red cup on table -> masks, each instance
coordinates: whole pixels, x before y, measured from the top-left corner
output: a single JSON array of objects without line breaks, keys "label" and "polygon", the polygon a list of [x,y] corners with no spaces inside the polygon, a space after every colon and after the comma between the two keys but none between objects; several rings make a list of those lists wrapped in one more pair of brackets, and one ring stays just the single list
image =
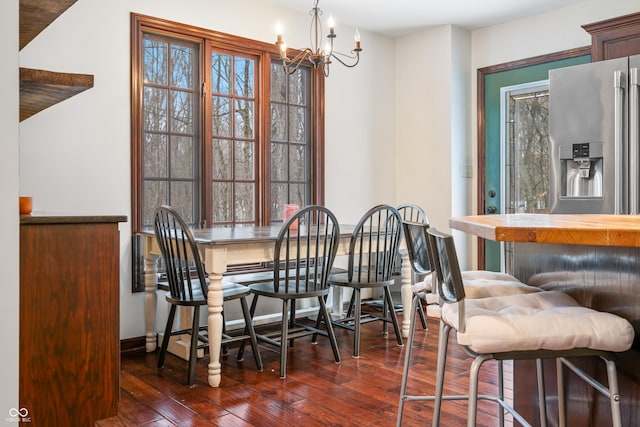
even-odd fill
[{"label": "red cup on table", "polygon": [[[285,222],[294,214],[299,210],[299,205],[295,204],[285,204],[284,209],[283,217],[283,221]],[[292,224],[292,228],[297,228],[298,224],[297,220]]]}]

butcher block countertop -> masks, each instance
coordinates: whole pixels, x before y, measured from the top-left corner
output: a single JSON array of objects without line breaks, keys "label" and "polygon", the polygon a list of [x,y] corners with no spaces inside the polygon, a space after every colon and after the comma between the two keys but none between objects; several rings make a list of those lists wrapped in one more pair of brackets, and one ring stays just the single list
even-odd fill
[{"label": "butcher block countertop", "polygon": [[640,215],[573,214],[504,214],[500,215],[485,215],[454,217],[449,220],[450,228],[495,241],[587,245],[640,247]]}]

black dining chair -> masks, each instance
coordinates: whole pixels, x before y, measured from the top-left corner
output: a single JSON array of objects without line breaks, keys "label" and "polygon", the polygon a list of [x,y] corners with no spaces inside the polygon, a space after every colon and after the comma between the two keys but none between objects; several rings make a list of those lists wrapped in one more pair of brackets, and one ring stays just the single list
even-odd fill
[{"label": "black dining chair", "polygon": [[[166,271],[166,278],[161,287],[168,288],[165,300],[171,304],[158,359],[158,368],[163,368],[170,336],[190,334],[189,364],[187,380],[187,385],[192,386],[194,381],[198,349],[208,348],[207,326],[199,326],[200,316],[200,307],[207,306],[207,296],[208,280],[196,243],[188,226],[175,209],[169,206],[161,206],[154,211],[154,228],[156,239],[160,247]],[[261,371],[263,366],[246,298],[250,292],[248,288],[241,285],[223,282],[223,299],[225,303],[232,300],[239,300],[244,317],[246,334],[237,334],[233,336],[223,333],[222,346],[248,339],[251,344],[257,369]],[[174,319],[177,307],[189,308],[193,310],[191,327],[187,329],[173,330]]]},{"label": "black dining chair", "polygon": [[[431,245],[437,256],[438,292],[443,302],[441,317],[436,374],[436,390],[434,396],[425,396],[422,400],[434,400],[433,426],[439,425],[442,400],[468,400],[467,426],[475,426],[476,421],[477,403],[479,399],[494,401],[500,406],[499,418],[503,423],[504,411],[508,412],[522,425],[530,425],[504,398],[503,389],[500,383],[498,396],[478,395],[478,374],[484,362],[492,360],[538,360],[548,358],[556,360],[558,379],[558,403],[560,415],[559,425],[566,425],[564,405],[564,365],[610,400],[612,426],[621,426],[620,399],[618,388],[615,361],[616,353],[628,350],[631,346],[635,336],[633,327],[628,321],[616,315],[583,307],[567,294],[557,291],[548,291],[473,299],[467,299],[452,236],[429,228],[428,233]],[[469,376],[469,393],[464,396],[443,396],[447,350],[450,330],[456,330],[456,340],[473,359]],[[566,358],[596,356],[605,361],[608,380],[607,387],[572,363]],[[546,418],[544,390],[539,390],[542,424],[546,425]]]},{"label": "black dining chair", "polygon": [[[414,223],[428,224],[428,218],[424,209],[416,204],[410,203],[405,203],[400,205],[396,208],[400,214],[403,221],[416,222]],[[407,251],[401,247],[393,271],[393,275],[398,277],[402,275],[403,262],[402,264],[403,254]],[[378,298],[362,302],[364,305],[379,311],[384,309],[386,301]],[[421,300],[416,307],[420,316],[423,329],[427,329],[426,317],[424,311]],[[415,285],[416,279],[424,279],[410,265],[412,286]],[[351,296],[349,316],[355,304],[355,291]],[[393,308],[396,312],[401,312],[404,310],[403,305],[394,303]]]},{"label": "black dining chair", "polygon": [[[282,319],[279,331],[256,334],[259,341],[278,347],[280,351],[280,378],[285,378],[287,370],[287,355],[289,346],[295,339],[311,335],[311,343],[317,343],[317,334],[328,337],[332,348],[335,362],[341,361],[337,342],[325,302],[330,290],[328,280],[338,248],[340,235],[339,225],[335,216],[330,210],[322,206],[312,205],[300,209],[283,223],[275,244],[272,280],[249,284],[253,297],[250,312],[253,317],[260,296],[264,297],[280,299],[282,303]],[[312,298],[318,301],[319,309],[317,322],[296,320],[296,300]],[[324,331],[320,327],[321,319],[325,325]]]},{"label": "black dining chair", "polygon": [[[383,336],[388,336],[388,322],[393,325],[398,345],[402,346],[403,342],[390,290],[395,281],[393,274],[394,268],[398,258],[399,249],[402,237],[402,218],[399,212],[394,207],[387,205],[379,205],[372,208],[364,214],[355,227],[352,233],[349,244],[347,272],[331,275],[329,285],[352,289],[354,296],[345,317],[332,321],[335,326],[348,329],[354,332],[354,341],[353,358],[359,357],[360,351],[360,330],[361,324],[376,321],[381,321],[383,325]],[[364,289],[382,290],[384,301],[381,314],[371,311],[362,311],[361,292]]]}]

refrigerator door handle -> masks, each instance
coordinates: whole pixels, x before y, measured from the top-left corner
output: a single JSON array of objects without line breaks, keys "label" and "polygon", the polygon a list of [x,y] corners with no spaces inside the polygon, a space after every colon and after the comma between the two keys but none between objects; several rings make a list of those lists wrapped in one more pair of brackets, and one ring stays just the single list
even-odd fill
[{"label": "refrigerator door handle", "polygon": [[629,214],[640,214],[640,208],[640,146],[640,85],[638,68],[630,68],[629,107],[629,166],[630,170],[629,177]]},{"label": "refrigerator door handle", "polygon": [[614,72],[614,85],[615,89],[614,94],[614,160],[615,164],[614,173],[614,184],[615,188],[614,195],[614,214],[621,214],[626,213],[625,204],[624,185],[623,179],[625,170],[628,170],[624,165],[624,98],[625,85],[624,78],[627,78],[622,71],[618,70]]}]

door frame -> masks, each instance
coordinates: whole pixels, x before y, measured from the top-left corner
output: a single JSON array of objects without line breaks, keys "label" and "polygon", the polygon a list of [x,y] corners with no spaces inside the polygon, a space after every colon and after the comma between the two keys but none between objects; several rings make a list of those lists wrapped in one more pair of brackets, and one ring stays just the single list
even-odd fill
[{"label": "door frame", "polygon": [[[478,172],[477,189],[477,215],[483,215],[485,211],[485,205],[486,201],[485,194],[486,175],[485,164],[486,148],[485,133],[486,129],[484,104],[485,106],[485,77],[489,74],[517,69],[591,54],[591,45],[557,52],[549,54],[532,57],[510,62],[485,67],[477,69],[477,168]],[[485,269],[485,252],[484,239],[478,237],[477,254],[477,264],[479,269]]]}]

